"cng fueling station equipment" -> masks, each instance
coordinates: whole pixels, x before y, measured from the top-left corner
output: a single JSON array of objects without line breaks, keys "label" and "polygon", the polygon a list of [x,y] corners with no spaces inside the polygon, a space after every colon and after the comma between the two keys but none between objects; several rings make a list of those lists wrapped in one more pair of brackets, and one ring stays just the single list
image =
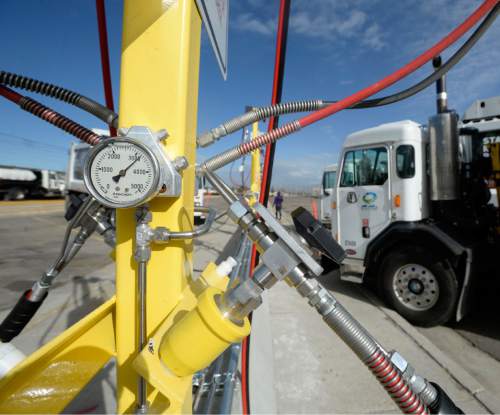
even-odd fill
[{"label": "cng fueling station equipment", "polygon": [[[419,375],[414,367],[398,352],[385,349],[339,302],[335,296],[315,279],[324,271],[311,254],[309,247],[319,250],[340,266],[346,253],[331,236],[304,208],[293,212],[296,229],[304,241],[297,241],[268,211],[263,203],[238,196],[215,171],[247,154],[349,107],[362,108],[395,102],[417,92],[439,79],[465,54],[496,17],[499,9],[498,0],[486,0],[446,37],[393,74],[335,103],[321,100],[280,103],[252,110],[196,137],[196,123],[201,22],[200,11],[194,1],[127,0],[124,6],[119,113],[75,92],[17,74],[0,71],[0,95],[27,111],[91,145],[83,177],[89,197],[72,202],[68,211],[69,223],[60,255],[50,269],[26,291],[0,326],[0,338],[5,345],[20,333],[44,301],[50,301],[50,288],[55,278],[95,230],[116,250],[116,295],[60,335],[8,370],[0,382],[0,413],[60,413],[112,357],[116,358],[117,409],[118,413],[188,413],[192,411],[193,375],[207,366],[232,345],[243,341],[251,332],[250,313],[262,304],[262,293],[282,281],[297,291],[356,355],[366,365],[403,413],[461,413],[441,387]],[[249,279],[227,277],[239,263],[228,257],[217,266],[211,262],[196,281],[193,277],[193,238],[210,231],[216,212],[201,206],[207,218],[204,224],[193,228],[195,173],[203,175],[228,204],[227,215],[255,246],[260,258]],[[263,118],[298,112],[311,113],[269,131],[196,165],[196,145],[204,146]],[[413,89],[388,97],[366,100],[432,60],[481,20],[475,33],[449,61]],[[22,89],[46,95],[79,107],[109,124],[111,136],[101,136],[17,91]]]}]

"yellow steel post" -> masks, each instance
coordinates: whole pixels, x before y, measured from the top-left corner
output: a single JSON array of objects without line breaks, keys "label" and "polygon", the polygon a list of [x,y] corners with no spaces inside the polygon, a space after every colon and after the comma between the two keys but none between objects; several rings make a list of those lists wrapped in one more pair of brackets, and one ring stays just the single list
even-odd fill
[{"label": "yellow steel post", "polygon": [[[163,1],[159,0],[126,0],[124,7],[120,97],[120,127],[129,127],[133,125],[145,125],[155,130],[166,129],[170,135],[165,142],[165,150],[171,157],[186,156],[190,167],[183,171],[183,194],[177,199],[158,198],[149,203],[153,214],[152,227],[165,226],[172,230],[186,230],[192,228],[195,172],[195,145],[201,20],[194,0]],[[136,273],[133,256],[133,243],[135,227],[134,209],[117,211],[116,288],[117,405],[118,413],[134,412],[138,377],[132,366],[132,362],[137,353],[137,294]],[[174,308],[178,302],[192,270],[192,252],[193,246],[191,241],[176,241],[165,247],[154,247],[148,267],[147,296],[147,330],[150,335]],[[179,408],[166,407],[165,411],[179,412]]]},{"label": "yellow steel post", "polygon": [[[259,196],[261,184],[261,167],[260,162],[261,154],[260,149],[257,149],[252,152],[251,159],[251,179],[250,190],[251,192],[250,203],[252,205],[259,200]],[[258,129],[258,122],[254,122],[252,126],[252,139],[255,139],[260,133]]]}]

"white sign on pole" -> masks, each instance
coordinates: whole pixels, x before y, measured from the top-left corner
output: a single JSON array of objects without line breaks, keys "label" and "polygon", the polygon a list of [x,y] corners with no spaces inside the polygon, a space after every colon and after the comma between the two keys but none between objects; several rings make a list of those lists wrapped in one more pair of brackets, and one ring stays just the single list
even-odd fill
[{"label": "white sign on pole", "polygon": [[207,31],[223,77],[225,81],[227,77],[228,36],[229,0],[196,0],[198,8]]}]

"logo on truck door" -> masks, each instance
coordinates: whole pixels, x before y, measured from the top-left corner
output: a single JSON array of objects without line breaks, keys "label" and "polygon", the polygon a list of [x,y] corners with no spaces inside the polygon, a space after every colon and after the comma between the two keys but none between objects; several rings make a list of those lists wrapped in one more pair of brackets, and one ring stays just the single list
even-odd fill
[{"label": "logo on truck door", "polygon": [[363,208],[376,208],[376,204],[375,203],[377,199],[377,194],[374,192],[366,192],[362,197],[362,201],[365,203],[360,206]]},{"label": "logo on truck door", "polygon": [[352,204],[357,202],[357,196],[355,192],[348,192],[347,195],[347,199],[346,197],[347,202]]}]

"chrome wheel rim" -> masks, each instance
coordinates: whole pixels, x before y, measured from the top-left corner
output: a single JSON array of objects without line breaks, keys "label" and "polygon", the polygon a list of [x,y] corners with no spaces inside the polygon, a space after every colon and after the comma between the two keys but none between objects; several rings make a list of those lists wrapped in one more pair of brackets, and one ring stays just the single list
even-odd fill
[{"label": "chrome wheel rim", "polygon": [[401,303],[408,308],[417,311],[424,311],[430,309],[436,304],[439,297],[439,286],[435,277],[429,269],[419,264],[406,264],[398,269],[394,274],[393,279],[393,292]]}]

